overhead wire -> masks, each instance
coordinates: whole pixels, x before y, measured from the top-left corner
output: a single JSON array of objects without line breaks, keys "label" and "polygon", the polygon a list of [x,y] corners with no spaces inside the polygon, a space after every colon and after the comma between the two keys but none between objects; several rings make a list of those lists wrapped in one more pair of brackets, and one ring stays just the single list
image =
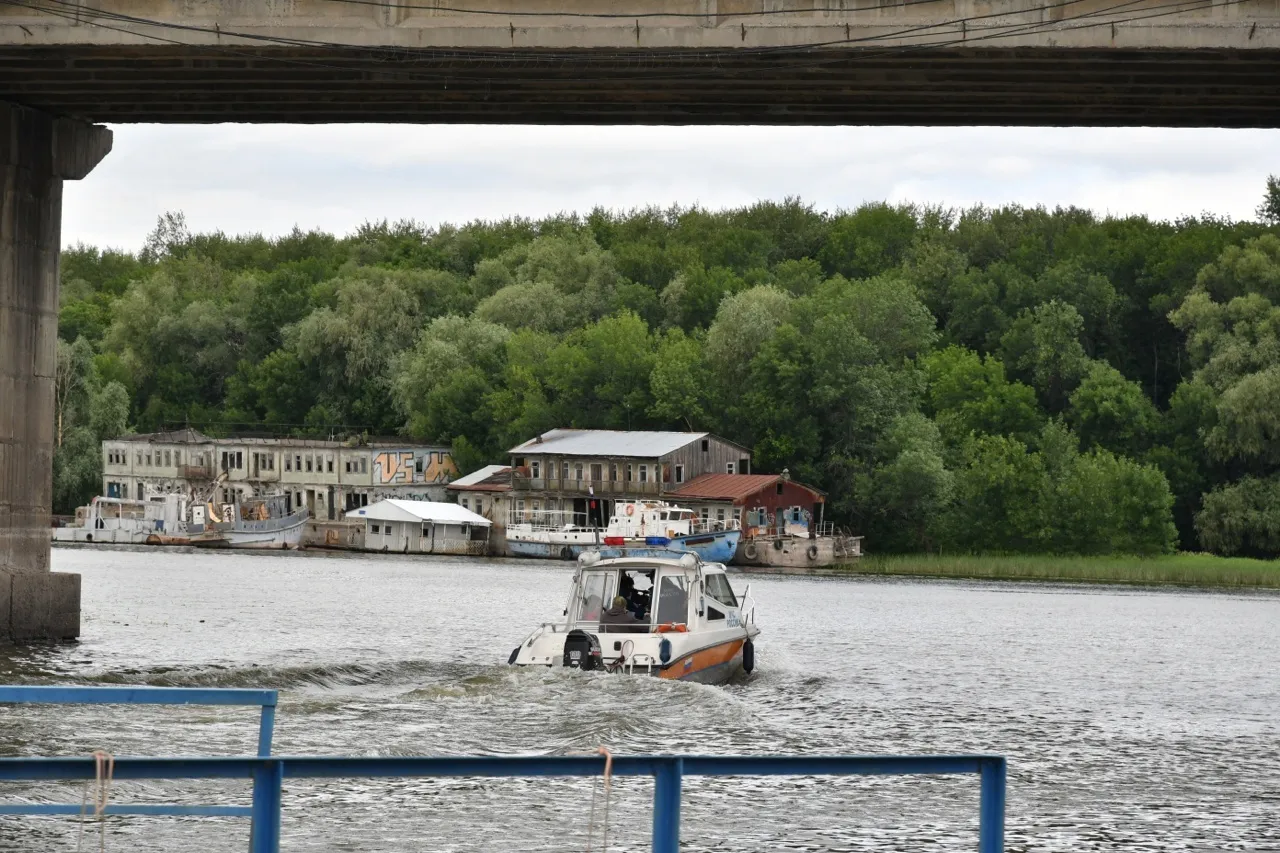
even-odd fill
[{"label": "overhead wire", "polygon": [[[60,17],[74,16],[81,23],[97,25],[96,18],[103,18],[119,23],[191,32],[296,47],[324,47],[360,50],[371,53],[384,53],[402,57],[407,54],[434,54],[454,49],[431,47],[418,48],[395,46],[363,45],[330,41],[266,35],[222,28],[218,25],[206,26],[145,18],[103,10],[94,10],[92,18],[85,18],[83,6],[68,0],[41,0],[46,4],[62,7],[65,11]],[[924,31],[960,26],[974,25],[991,19],[1038,13],[1082,3],[1087,0],[1056,0],[1033,9],[995,12],[915,25],[886,33],[797,45],[775,45],[733,48],[736,54],[767,53],[810,49],[840,44],[854,44],[905,38]],[[618,56],[652,57],[657,56],[688,56],[699,48],[637,48],[633,49],[614,49]],[[489,58],[510,58],[511,50],[479,48],[456,52]],[[549,60],[580,55],[576,50],[540,49],[537,58]],[[58,15],[30,0],[7,0],[11,4]],[[937,2],[937,0],[905,0],[905,2]],[[140,37],[150,37],[146,33],[132,32]],[[834,22],[828,26],[839,27],[841,22]]]},{"label": "overhead wire", "polygon": [[[1041,21],[1022,24],[990,24],[975,28],[995,31],[978,35],[968,34],[967,23],[994,17],[1008,17],[1004,13],[969,17],[868,36],[797,45],[781,45],[762,48],[734,48],[730,59],[746,54],[754,55],[765,51],[790,53],[853,44],[882,42],[896,38],[904,38],[921,31],[960,24],[965,31],[958,37],[876,50],[861,50],[852,56],[834,56],[781,66],[770,66],[770,70],[796,69],[896,53],[943,48],[1037,32],[1120,24],[1215,6],[1234,5],[1244,0],[1210,0],[1200,3],[1189,0],[1179,0],[1153,8],[1171,8],[1170,12],[1066,26],[1075,21],[1102,16],[1143,0],[1130,0],[1110,7],[1052,21]],[[510,51],[457,51],[435,48],[415,50],[415,58],[449,59],[498,58],[503,61],[511,61]],[[700,59],[698,50],[671,51],[656,48],[613,52],[605,58],[642,58],[650,63],[656,58]],[[413,79],[459,79],[471,70],[463,68],[417,72],[379,67],[378,72]],[[155,27],[212,32],[222,35],[243,35],[231,31],[111,14],[107,17]],[[368,46],[264,36],[255,37],[268,42],[293,46],[304,44],[367,51],[372,49]],[[351,65],[331,65],[298,58],[273,57],[285,62],[347,73],[354,71]],[[104,28],[176,45],[197,46],[178,40],[89,21]],[[66,18],[71,15],[19,0],[0,0],[4,3]],[[1062,0],[1030,11],[1040,11],[1074,4],[1083,0]],[[548,59],[581,58],[581,53],[557,53],[547,58],[545,51],[539,55]],[[206,46],[213,49],[232,50],[233,54],[259,58],[272,57],[267,54],[236,52],[228,47]],[[645,79],[682,79],[691,75],[688,70],[669,77],[645,75]],[[44,0],[74,9],[79,14],[81,8],[58,0]],[[698,68],[689,70],[715,74],[722,70]],[[399,48],[383,48],[402,56],[406,52]],[[482,67],[479,72],[487,77],[491,70]],[[531,57],[519,57],[526,65]]]},{"label": "overhead wire", "polygon": [[[812,6],[787,9],[734,11],[709,13],[705,12],[583,12],[561,11],[518,11],[408,3],[391,3],[386,0],[324,0],[324,2],[374,7],[397,11],[404,10],[443,12],[481,16],[555,18],[623,19],[673,18],[677,19],[736,18],[822,13],[834,13],[853,14],[866,10],[848,9],[841,6]],[[947,0],[899,0],[895,7],[906,7],[939,3]]]},{"label": "overhead wire", "polygon": [[[812,52],[822,49],[862,44],[870,45],[854,53],[814,57],[760,69],[771,72],[802,69],[921,51],[931,51],[1030,34],[1066,31],[1101,26],[1114,26],[1210,8],[1237,5],[1247,0],[1178,0],[1146,8],[1149,13],[1118,18],[1104,17],[1147,0],[1131,0],[1055,20],[1018,23],[996,23],[989,20],[1067,7],[1085,0],[1057,0],[1034,9],[969,16],[870,35],[794,45],[778,45],[724,49],[710,48],[677,49],[665,48],[617,49],[596,54],[601,59],[637,60],[658,70],[657,60],[678,58],[700,63],[710,56],[717,59],[717,68],[693,67],[686,70],[659,68],[664,73],[640,75],[644,81],[675,80],[755,70],[726,67],[739,57]],[[169,44],[196,47],[254,59],[269,59],[302,67],[322,68],[346,74],[371,72],[409,80],[490,82],[494,74],[491,67],[414,70],[404,68],[405,61],[496,59],[501,62],[530,66],[583,58],[581,51],[543,50],[514,57],[509,49],[478,50],[373,46],[255,34],[97,11],[94,16],[145,27],[203,33],[293,47],[322,47],[390,55],[367,68],[328,64],[307,58],[287,57],[238,49],[234,46],[197,44],[81,18],[83,7],[61,0],[2,0],[3,5],[15,6]],[[899,45],[884,45],[888,41],[916,38],[924,31],[960,26],[961,33],[936,40]],[[360,5],[389,5],[371,0],[360,0]],[[523,81],[538,82],[538,78],[525,75]],[[921,4],[937,0],[914,0]]]},{"label": "overhead wire", "polygon": [[[732,48],[735,55],[801,51],[841,45],[871,43],[908,38],[919,33],[943,28],[1033,30],[1059,28],[1063,22],[1102,15],[1114,10],[1146,1],[1133,0],[1110,7],[1052,21],[1036,21],[1016,24],[980,22],[1020,15],[1037,14],[1082,3],[1087,0],[1055,0],[1031,9],[986,13],[926,23],[884,33],[798,44]],[[457,54],[472,57],[510,59],[510,49],[455,49],[435,47],[415,48],[411,47],[367,45],[249,33],[237,30],[145,18],[96,9],[92,16],[134,25],[192,32],[295,47],[326,47],[394,55],[399,58],[409,55]],[[616,57],[687,57],[713,48],[660,48],[613,49]],[[46,4],[63,7],[66,11],[61,17],[74,13],[80,22],[98,26],[95,19],[83,18],[84,8],[68,0],[41,0]],[[520,57],[526,60],[544,58],[548,60],[580,56],[580,50],[533,49],[539,51],[535,57]],[[29,0],[6,0],[10,4],[52,14],[58,13]],[[1196,6],[1196,0],[1176,0],[1172,5]],[[153,36],[135,31],[119,30],[145,38]],[[937,0],[903,0],[908,3],[938,2]],[[1246,0],[1228,0],[1221,5],[1232,5]],[[839,27],[841,22],[833,22],[826,26]],[[962,40],[974,40],[980,37],[974,36]],[[376,0],[361,0],[372,4]],[[1125,23],[1123,19],[1111,23]]]}]

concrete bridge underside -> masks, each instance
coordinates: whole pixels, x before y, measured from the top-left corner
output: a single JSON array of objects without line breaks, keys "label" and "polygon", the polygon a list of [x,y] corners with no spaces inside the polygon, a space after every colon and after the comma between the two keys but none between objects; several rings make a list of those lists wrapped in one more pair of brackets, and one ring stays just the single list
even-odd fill
[{"label": "concrete bridge underside", "polygon": [[1108,125],[1271,127],[1280,125],[1280,51],[1150,49],[982,48],[893,53],[848,49],[744,53],[730,49],[669,52],[656,56],[602,49],[571,51],[516,49],[502,52],[438,50],[389,58],[360,49],[339,50],[246,48],[229,55],[204,48],[0,48],[0,90],[11,100],[52,113],[102,122],[404,122],[427,123],[886,125]]},{"label": "concrete bridge underside", "polygon": [[1280,0],[59,0],[0,0],[0,457],[0,639],[72,638],[79,634],[79,577],[51,572],[49,528],[62,182],[85,177],[111,147],[111,133],[94,122],[351,122],[613,124],[1280,126]]},{"label": "concrete bridge underside", "polygon": [[100,122],[421,122],[691,124],[1117,125],[1270,127],[1280,125],[1280,0],[582,0],[3,0],[0,4],[0,98],[56,114]]}]

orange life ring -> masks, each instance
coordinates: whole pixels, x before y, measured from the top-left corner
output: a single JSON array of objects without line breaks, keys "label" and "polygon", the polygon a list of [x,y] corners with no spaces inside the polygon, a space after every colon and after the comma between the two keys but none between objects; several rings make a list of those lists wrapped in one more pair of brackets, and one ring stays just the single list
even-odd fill
[{"label": "orange life ring", "polygon": [[634,515],[635,508],[633,504],[626,506],[626,516],[630,516]]},{"label": "orange life ring", "polygon": [[686,624],[682,623],[663,623],[655,629],[656,633],[665,633],[670,632],[685,633],[688,629]]}]

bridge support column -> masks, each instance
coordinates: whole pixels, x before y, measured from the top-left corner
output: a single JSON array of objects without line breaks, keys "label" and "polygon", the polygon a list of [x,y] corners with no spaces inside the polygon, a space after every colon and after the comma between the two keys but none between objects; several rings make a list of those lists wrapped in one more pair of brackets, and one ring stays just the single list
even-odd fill
[{"label": "bridge support column", "polygon": [[80,632],[80,576],[50,571],[50,533],[54,423],[54,377],[56,367],[60,238],[63,181],[84,178],[111,149],[110,130],[0,102],[0,397],[0,640],[74,639]]}]

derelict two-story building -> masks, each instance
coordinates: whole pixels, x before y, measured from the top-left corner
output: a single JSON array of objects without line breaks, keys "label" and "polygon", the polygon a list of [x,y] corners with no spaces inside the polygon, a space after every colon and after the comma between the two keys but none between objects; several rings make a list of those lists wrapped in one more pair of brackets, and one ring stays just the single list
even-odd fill
[{"label": "derelict two-story building", "polygon": [[315,518],[340,519],[343,512],[388,498],[428,501],[443,501],[447,484],[458,474],[448,448],[386,440],[353,443],[320,440],[244,437],[212,438],[192,429],[124,436],[103,441],[103,496],[145,500],[168,493],[182,493],[195,500],[231,503],[234,497],[288,496],[290,507],[307,507]]},{"label": "derelict two-story building", "polygon": [[750,474],[751,452],[743,446],[706,432],[668,432],[554,429],[511,449],[511,515],[516,517],[600,527],[607,526],[615,501],[663,497],[703,474]]}]

